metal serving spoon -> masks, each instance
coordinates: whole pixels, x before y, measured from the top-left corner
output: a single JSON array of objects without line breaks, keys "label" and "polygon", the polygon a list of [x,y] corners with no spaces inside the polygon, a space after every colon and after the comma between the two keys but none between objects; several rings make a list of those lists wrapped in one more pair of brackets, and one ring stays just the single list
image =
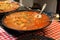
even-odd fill
[{"label": "metal serving spoon", "polygon": [[41,15],[44,10],[45,9],[47,4],[45,3],[42,8],[42,10],[38,10],[41,12],[34,17],[42,18],[42,15]]}]

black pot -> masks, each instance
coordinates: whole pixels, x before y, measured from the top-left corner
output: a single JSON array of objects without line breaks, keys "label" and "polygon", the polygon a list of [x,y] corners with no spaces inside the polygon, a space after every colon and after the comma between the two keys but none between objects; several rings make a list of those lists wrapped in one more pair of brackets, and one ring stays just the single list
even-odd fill
[{"label": "black pot", "polygon": [[[43,32],[43,28],[35,30],[25,30],[27,31],[23,30],[16,30],[8,28],[7,27],[3,22],[4,18],[8,15],[12,13],[11,12],[7,14],[4,15],[6,16],[3,16],[1,23],[2,27],[9,33],[15,36],[19,36],[25,33],[31,32],[29,33],[35,32],[39,30]],[[36,11],[34,10],[16,10],[18,11],[13,11],[16,12],[27,11]],[[46,27],[49,25],[50,25],[49,23]],[[48,15],[48,17],[49,17],[49,16]],[[50,22],[51,24],[51,21]]]}]

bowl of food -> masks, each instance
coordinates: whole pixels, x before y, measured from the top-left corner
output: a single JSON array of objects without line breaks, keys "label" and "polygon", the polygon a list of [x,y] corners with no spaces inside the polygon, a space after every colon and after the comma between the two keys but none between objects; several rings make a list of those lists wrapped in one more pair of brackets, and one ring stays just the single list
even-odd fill
[{"label": "bowl of food", "polygon": [[50,18],[49,16],[44,13],[41,14],[41,16],[43,17],[39,18],[35,15],[38,15],[40,13],[37,11],[33,11],[29,10],[31,11],[21,11],[10,13],[6,15],[2,18],[2,24],[6,27],[13,30],[22,31],[31,31],[41,29],[47,26],[51,23]]},{"label": "bowl of food", "polygon": [[3,13],[12,11],[18,9],[20,5],[18,4],[20,3],[14,2],[10,2],[4,1],[0,1],[0,13]]}]

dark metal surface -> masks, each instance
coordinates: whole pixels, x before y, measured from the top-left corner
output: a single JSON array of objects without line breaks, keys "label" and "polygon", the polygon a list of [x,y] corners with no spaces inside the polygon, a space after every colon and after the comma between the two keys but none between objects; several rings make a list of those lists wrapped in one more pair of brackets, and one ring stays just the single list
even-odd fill
[{"label": "dark metal surface", "polygon": [[[16,36],[20,36],[26,33],[30,33],[40,31],[43,33],[44,36],[44,30],[42,29],[35,30],[29,31],[21,31],[13,30],[8,28],[3,24],[1,23],[3,22],[2,19],[6,18],[4,17],[14,12],[25,11],[30,11],[32,10],[30,10],[25,7],[21,7],[16,10],[11,12],[4,13],[1,15],[0,16],[1,16],[0,20],[0,24],[8,33],[13,35]],[[34,10],[32,11],[37,11],[38,10]],[[21,11],[21,9],[22,9],[22,10]],[[50,25],[50,24],[49,23],[49,25]],[[48,26],[48,25],[47,24],[47,26]]]},{"label": "dark metal surface", "polygon": [[53,40],[55,39],[51,38],[44,36],[37,35],[31,34],[26,35],[28,34],[18,37],[18,39],[16,40]]},{"label": "dark metal surface", "polygon": [[[5,27],[7,27],[4,23],[3,21],[5,19],[6,16],[12,14],[12,13],[9,13],[5,15],[2,19],[2,25],[4,25]],[[35,31],[35,30],[17,30],[17,31]],[[15,12],[22,12],[27,10],[19,10]],[[34,10],[28,10],[28,11],[34,11]],[[51,23],[51,21],[47,21]],[[35,12],[38,12],[38,11],[35,11]],[[51,24],[48,24],[47,26]],[[36,30],[39,30],[39,29],[36,29]],[[14,30],[13,28],[12,30]],[[14,13],[14,12],[13,12]],[[49,17],[49,16],[48,17]],[[46,26],[45,26],[46,27]],[[9,29],[10,29],[10,28]],[[40,28],[41,29],[41,28]]]}]

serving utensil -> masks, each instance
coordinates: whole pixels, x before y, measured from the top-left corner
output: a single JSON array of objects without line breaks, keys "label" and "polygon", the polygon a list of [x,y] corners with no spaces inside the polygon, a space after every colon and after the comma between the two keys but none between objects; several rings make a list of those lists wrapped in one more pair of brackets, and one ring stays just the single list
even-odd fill
[{"label": "serving utensil", "polygon": [[41,12],[35,16],[37,17],[40,18],[42,18],[42,15],[41,15],[44,10],[45,9],[47,4],[45,3],[42,8],[42,10],[38,10]]}]

